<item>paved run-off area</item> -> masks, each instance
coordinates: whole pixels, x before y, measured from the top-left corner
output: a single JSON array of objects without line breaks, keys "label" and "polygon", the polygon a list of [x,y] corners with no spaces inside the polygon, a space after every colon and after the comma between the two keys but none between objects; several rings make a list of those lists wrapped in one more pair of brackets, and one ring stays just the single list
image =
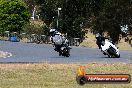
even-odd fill
[{"label": "paved run-off area", "polygon": [[121,57],[122,58],[109,58],[101,53],[99,49],[95,49],[82,47],[72,47],[71,52],[71,56],[67,58],[68,57],[59,56],[57,52],[55,52],[53,46],[51,45],[46,44],[42,44],[24,43],[16,42],[0,41],[0,51],[7,52],[11,53],[13,55],[11,56],[6,58],[0,57],[0,63],[49,63],[66,64],[83,63],[89,63],[94,62],[94,63],[98,62],[109,63],[132,63],[132,51],[120,51]]}]

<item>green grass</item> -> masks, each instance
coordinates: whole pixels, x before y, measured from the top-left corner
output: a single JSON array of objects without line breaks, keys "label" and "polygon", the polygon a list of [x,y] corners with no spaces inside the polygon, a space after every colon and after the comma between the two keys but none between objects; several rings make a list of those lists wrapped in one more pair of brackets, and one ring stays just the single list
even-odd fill
[{"label": "green grass", "polygon": [[[76,82],[76,77],[77,69],[79,68],[79,64],[72,64],[68,65],[64,64],[65,65],[59,64],[0,64],[0,88],[132,88],[132,83],[128,84],[87,84],[83,86],[78,85]],[[96,64],[93,63],[89,64],[83,64],[82,66],[86,69],[86,73],[89,74],[108,74],[112,73],[113,74],[128,74],[132,75],[132,65],[128,64]]]}]

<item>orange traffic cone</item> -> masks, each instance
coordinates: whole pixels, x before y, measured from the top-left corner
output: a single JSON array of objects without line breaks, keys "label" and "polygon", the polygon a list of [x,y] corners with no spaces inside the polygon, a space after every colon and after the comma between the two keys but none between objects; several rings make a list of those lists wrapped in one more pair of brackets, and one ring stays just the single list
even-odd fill
[{"label": "orange traffic cone", "polygon": [[81,65],[78,69],[78,74],[77,72],[78,77],[80,75],[85,75],[86,74],[84,69]]}]

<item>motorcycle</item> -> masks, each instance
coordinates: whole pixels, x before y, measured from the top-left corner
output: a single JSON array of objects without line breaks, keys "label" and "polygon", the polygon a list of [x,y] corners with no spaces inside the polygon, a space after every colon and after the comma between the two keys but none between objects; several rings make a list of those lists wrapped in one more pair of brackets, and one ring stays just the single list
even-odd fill
[{"label": "motorcycle", "polygon": [[111,57],[120,58],[120,56],[119,49],[113,44],[109,41],[105,39],[105,41],[102,41],[101,50],[102,51],[104,55],[108,55],[108,57]]},{"label": "motorcycle", "polygon": [[54,50],[58,52],[59,52],[59,56],[69,57],[70,55],[70,49],[72,49],[69,45],[69,41],[66,39],[64,43],[61,45],[55,45],[55,43],[53,43],[53,47],[56,47]]},{"label": "motorcycle", "polygon": [[60,49],[59,56],[61,56],[61,55],[65,57],[69,57],[70,55],[70,50],[71,48],[64,46],[63,45]]}]

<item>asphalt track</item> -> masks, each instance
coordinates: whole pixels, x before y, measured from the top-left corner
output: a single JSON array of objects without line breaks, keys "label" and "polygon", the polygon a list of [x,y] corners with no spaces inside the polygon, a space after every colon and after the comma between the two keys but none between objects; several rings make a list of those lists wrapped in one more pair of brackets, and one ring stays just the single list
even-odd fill
[{"label": "asphalt track", "polygon": [[14,42],[4,41],[0,41],[0,51],[8,52],[12,54],[12,56],[5,58],[0,58],[0,63],[47,63],[64,64],[77,64],[94,63],[98,62],[103,63],[131,63],[132,65],[132,51],[120,51],[121,57],[122,58],[109,58],[101,53],[99,49],[95,49],[82,47],[72,47],[71,52],[71,56],[67,58],[68,57],[59,56],[58,53],[53,50],[53,46],[48,44],[40,44],[26,43]]}]

